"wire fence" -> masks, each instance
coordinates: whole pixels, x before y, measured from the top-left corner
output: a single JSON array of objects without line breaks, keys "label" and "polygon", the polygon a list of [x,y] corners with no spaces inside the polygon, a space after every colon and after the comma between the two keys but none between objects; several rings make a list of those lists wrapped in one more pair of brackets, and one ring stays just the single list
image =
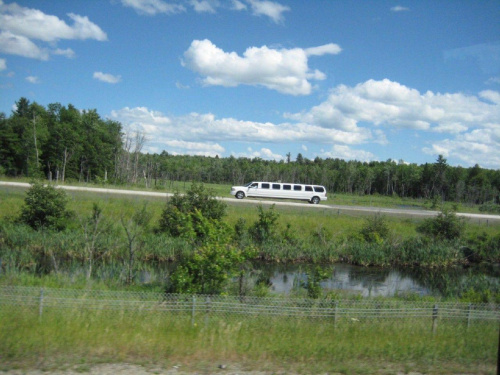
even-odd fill
[{"label": "wire fence", "polygon": [[165,294],[161,293],[64,289],[10,286],[0,286],[0,312],[3,308],[28,309],[42,316],[48,311],[60,310],[75,311],[90,311],[94,310],[127,313],[138,313],[180,315],[190,317],[192,324],[201,319],[227,319],[231,317],[246,318],[256,317],[261,318],[272,317],[280,319],[292,318],[299,319],[326,319],[337,324],[347,321],[368,321],[378,319],[390,321],[399,321],[418,320],[428,322],[436,331],[438,320],[469,325],[481,322],[498,324],[500,320],[500,305],[492,303],[486,304],[477,304],[454,302],[419,302],[385,299],[339,300],[278,297],[223,296]]}]

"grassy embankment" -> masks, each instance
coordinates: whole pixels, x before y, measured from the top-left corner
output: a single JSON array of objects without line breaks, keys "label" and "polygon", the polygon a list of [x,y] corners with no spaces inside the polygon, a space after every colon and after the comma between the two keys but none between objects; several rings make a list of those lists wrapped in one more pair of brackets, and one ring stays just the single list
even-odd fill
[{"label": "grassy embankment", "polygon": [[217,364],[239,364],[242,368],[275,372],[370,374],[375,373],[419,372],[431,374],[451,373],[492,374],[495,368],[498,338],[497,324],[475,323],[468,329],[463,323],[440,321],[436,335],[432,333],[430,319],[353,321],[349,319],[341,320],[335,325],[330,321],[277,318],[233,318],[202,320],[196,325],[191,325],[189,316],[176,316],[144,312],[112,312],[104,310],[85,311],[77,310],[45,310],[41,319],[38,312],[4,308],[0,310],[0,364],[0,370],[35,367],[46,371],[67,366],[76,366],[84,371],[93,363],[130,362],[147,366],[161,365],[170,368],[174,365],[181,365],[181,370],[210,369],[215,372]]}]

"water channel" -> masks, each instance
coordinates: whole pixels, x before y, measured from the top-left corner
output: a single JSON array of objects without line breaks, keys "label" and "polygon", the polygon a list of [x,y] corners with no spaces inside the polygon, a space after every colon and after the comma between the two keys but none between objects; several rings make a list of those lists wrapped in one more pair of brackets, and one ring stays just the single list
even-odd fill
[{"label": "water channel", "polygon": [[[488,289],[494,292],[500,292],[500,265],[488,265],[469,267],[460,266],[443,269],[431,269],[413,268],[401,269],[370,267],[362,267],[345,264],[337,264],[324,266],[330,276],[320,284],[325,292],[332,291],[342,291],[342,293],[350,293],[366,297],[391,296],[413,294],[421,296],[441,296],[452,297],[465,290],[472,288],[476,290]],[[271,293],[290,295],[299,292],[303,287],[312,268],[310,265],[298,264],[289,265],[277,264],[257,263],[253,265],[254,271],[247,277],[250,282],[264,281],[269,287]],[[165,270],[142,270],[137,276],[136,281],[147,283],[154,281],[159,276],[157,272],[162,273],[164,278],[173,265],[169,265]]]}]

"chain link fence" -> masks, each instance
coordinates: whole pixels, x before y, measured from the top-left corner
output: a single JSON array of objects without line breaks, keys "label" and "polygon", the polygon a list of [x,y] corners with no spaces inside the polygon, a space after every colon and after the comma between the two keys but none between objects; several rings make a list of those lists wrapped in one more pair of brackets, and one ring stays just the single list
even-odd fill
[{"label": "chain link fence", "polygon": [[113,313],[138,313],[180,315],[191,320],[193,324],[198,320],[238,318],[265,318],[325,319],[340,325],[343,322],[381,320],[391,322],[417,320],[425,322],[435,330],[439,320],[445,320],[454,324],[465,324],[469,326],[476,323],[493,323],[496,327],[500,319],[500,304],[477,304],[454,302],[419,302],[385,299],[351,299],[337,300],[284,297],[218,296],[166,294],[161,293],[64,289],[11,286],[0,286],[0,309],[9,306],[16,309],[27,309],[38,313],[42,318],[46,311],[57,310],[65,310],[69,312],[98,310]]}]

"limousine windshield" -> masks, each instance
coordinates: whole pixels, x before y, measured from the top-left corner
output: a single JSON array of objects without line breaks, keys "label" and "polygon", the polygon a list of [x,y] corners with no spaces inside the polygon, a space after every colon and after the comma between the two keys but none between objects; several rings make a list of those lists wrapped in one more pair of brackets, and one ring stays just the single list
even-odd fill
[{"label": "limousine windshield", "polygon": [[230,193],[238,199],[242,199],[246,197],[276,198],[293,199],[306,200],[317,205],[322,200],[327,200],[326,194],[326,190],[324,186],[316,185],[299,184],[289,183],[265,182],[251,182],[243,186],[233,186]]}]

